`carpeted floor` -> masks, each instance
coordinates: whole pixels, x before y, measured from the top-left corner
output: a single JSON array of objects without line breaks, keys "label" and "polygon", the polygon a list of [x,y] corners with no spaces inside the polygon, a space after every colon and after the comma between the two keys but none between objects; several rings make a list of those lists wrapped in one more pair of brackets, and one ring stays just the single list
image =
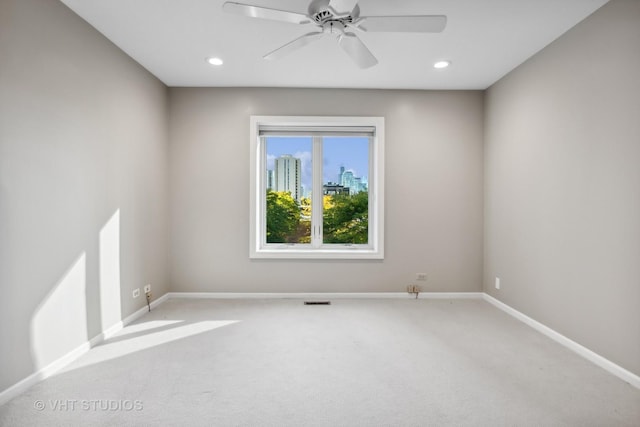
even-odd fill
[{"label": "carpeted floor", "polygon": [[333,300],[331,306],[306,306],[299,300],[203,300],[171,299],[58,373],[0,408],[0,425],[5,426],[165,426],[595,426],[640,426],[640,391],[538,333],[482,300]]}]

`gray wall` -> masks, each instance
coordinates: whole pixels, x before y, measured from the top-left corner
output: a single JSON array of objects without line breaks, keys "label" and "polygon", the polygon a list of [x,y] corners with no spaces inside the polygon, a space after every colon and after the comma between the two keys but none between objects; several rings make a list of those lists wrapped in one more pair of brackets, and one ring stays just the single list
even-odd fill
[{"label": "gray wall", "polygon": [[151,282],[157,297],[168,291],[166,259],[167,235],[167,88],[58,1],[44,0],[0,0],[0,391],[5,389],[73,349],[144,305],[143,297],[133,301],[131,290]]},{"label": "gray wall", "polygon": [[[0,391],[7,388],[143,306],[144,301],[131,299],[131,290],[151,282],[156,296],[172,291],[285,292],[340,292],[403,291],[419,271],[428,273],[427,291],[480,291],[482,281],[487,292],[628,369],[640,375],[640,113],[639,2],[614,0],[487,91],[452,92],[276,89],[173,89],[169,90],[59,2],[44,0],[0,0]],[[248,255],[248,119],[250,115],[363,115],[386,116],[386,258],[382,261],[319,261],[249,260]],[[494,276],[502,277],[502,290],[493,289]]]},{"label": "gray wall", "polygon": [[[640,17],[640,1],[615,0],[609,3],[490,88],[486,95],[485,156],[485,240],[484,290],[497,298],[636,374],[640,374]],[[494,290],[495,276],[501,277],[501,291]]]},{"label": "gray wall", "polygon": [[[407,285],[415,282],[415,272],[428,273],[425,291],[480,291],[482,278],[483,204],[482,91],[446,92],[362,90],[264,89],[238,89],[170,88],[171,282],[173,291],[282,292],[340,292],[405,291]],[[249,260],[249,115],[332,115],[385,116],[386,135],[385,256],[384,261],[359,261]]]}]

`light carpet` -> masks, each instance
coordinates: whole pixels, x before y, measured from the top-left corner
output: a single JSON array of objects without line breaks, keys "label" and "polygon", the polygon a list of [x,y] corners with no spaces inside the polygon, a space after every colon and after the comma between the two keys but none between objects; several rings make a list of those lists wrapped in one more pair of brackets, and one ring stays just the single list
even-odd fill
[{"label": "light carpet", "polygon": [[640,391],[481,300],[333,300],[330,306],[305,306],[301,300],[212,300],[170,299],[101,345],[94,348],[58,374],[42,382],[0,408],[0,426],[378,426],[640,426]]}]

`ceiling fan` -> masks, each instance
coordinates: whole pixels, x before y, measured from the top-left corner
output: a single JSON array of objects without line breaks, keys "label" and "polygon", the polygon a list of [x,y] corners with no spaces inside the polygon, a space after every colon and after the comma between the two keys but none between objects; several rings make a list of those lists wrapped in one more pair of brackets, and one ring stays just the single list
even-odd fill
[{"label": "ceiling fan", "polygon": [[376,65],[378,61],[356,34],[350,30],[365,32],[397,32],[428,33],[444,31],[447,21],[447,17],[443,15],[378,16],[360,16],[360,9],[356,0],[313,0],[309,5],[307,14],[233,2],[225,2],[223,6],[224,11],[249,17],[273,20],[303,25],[311,24],[317,27],[316,31],[310,32],[264,55],[264,59],[278,59],[327,35],[335,36],[339,45],[360,68],[368,68]]}]

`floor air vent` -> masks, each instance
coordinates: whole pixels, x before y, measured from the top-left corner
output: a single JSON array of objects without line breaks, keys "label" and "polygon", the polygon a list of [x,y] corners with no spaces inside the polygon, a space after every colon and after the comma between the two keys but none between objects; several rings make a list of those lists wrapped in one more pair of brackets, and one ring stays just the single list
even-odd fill
[{"label": "floor air vent", "polygon": [[332,303],[329,301],[304,301],[304,305],[329,305]]}]

